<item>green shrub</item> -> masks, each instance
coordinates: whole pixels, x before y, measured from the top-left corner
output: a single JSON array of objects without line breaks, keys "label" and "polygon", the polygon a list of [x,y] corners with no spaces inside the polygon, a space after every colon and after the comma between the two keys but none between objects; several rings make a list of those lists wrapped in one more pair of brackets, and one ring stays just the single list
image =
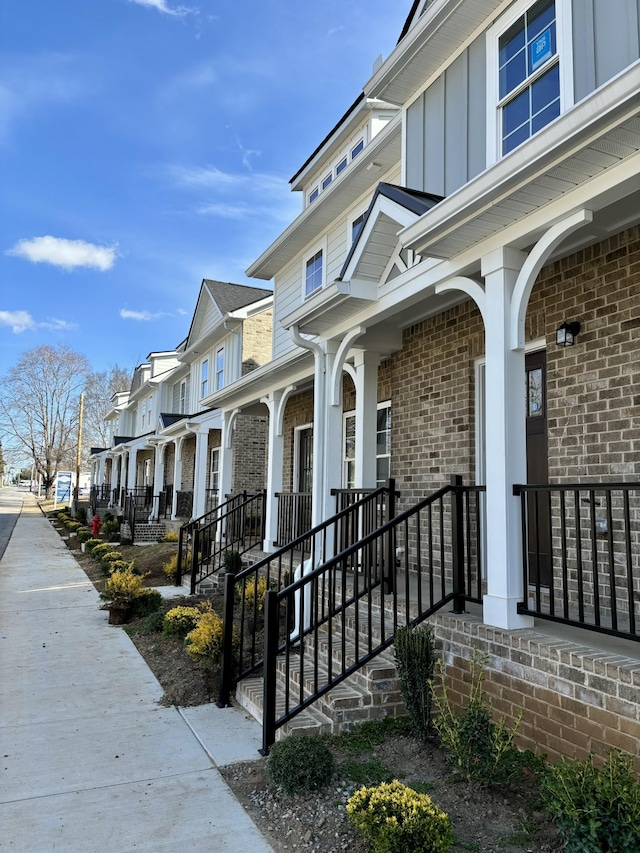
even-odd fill
[{"label": "green shrub", "polygon": [[320,788],[329,783],[334,771],[334,757],[323,739],[315,736],[292,735],[272,745],[266,765],[267,776],[270,780],[282,788],[285,793],[290,794],[299,791],[308,791]]},{"label": "green shrub", "polygon": [[151,588],[142,588],[138,596],[134,598],[132,614],[135,617],[146,617],[158,611],[162,603],[162,598],[161,594],[158,590]]},{"label": "green shrub", "polygon": [[611,751],[602,767],[596,767],[592,755],[585,761],[568,761],[564,759],[554,765],[548,765],[541,779],[541,791],[543,807],[555,824],[565,844],[564,850],[568,853],[599,853],[604,850],[613,853],[636,853],[640,848],[640,788],[634,776],[632,758]]},{"label": "green shrub", "polygon": [[114,537],[119,537],[120,525],[116,518],[111,520],[104,522],[101,528],[101,533],[107,541],[114,541]]},{"label": "green shrub", "polygon": [[155,632],[160,632],[163,630],[164,614],[158,609],[147,616],[144,625],[144,632],[150,633]]},{"label": "green shrub", "polygon": [[77,532],[77,536],[78,540],[82,543],[86,543],[90,539],[92,538],[91,532],[89,528],[84,526],[79,528]]},{"label": "green shrub", "polygon": [[241,556],[237,550],[228,550],[224,552],[224,565],[225,573],[238,574],[243,568]]},{"label": "green shrub", "polygon": [[164,634],[185,638],[189,632],[195,629],[202,614],[202,610],[197,607],[187,606],[178,606],[171,609],[165,614],[162,629]]},{"label": "green shrub", "polygon": [[432,628],[428,626],[417,628],[406,626],[398,629],[394,637],[395,659],[400,680],[402,697],[414,734],[424,739],[431,734],[432,720],[433,681],[436,661],[435,640]]},{"label": "green shrub", "polygon": [[455,713],[450,700],[443,663],[439,662],[442,687],[442,694],[434,693],[434,701],[440,714],[434,719],[434,726],[440,738],[441,744],[455,768],[469,780],[473,779],[484,785],[493,785],[507,782],[522,765],[519,752],[512,744],[522,716],[520,712],[513,727],[509,727],[504,718],[494,724],[490,707],[483,699],[484,665],[486,658],[478,660],[475,648],[471,666],[471,681],[469,702],[460,713]]},{"label": "green shrub", "polygon": [[75,518],[79,522],[83,525],[87,525],[87,511],[85,507],[78,507],[76,511]]},{"label": "green shrub", "polygon": [[353,794],[347,802],[346,813],[366,841],[370,843],[374,853],[447,853],[453,841],[453,832],[448,815],[432,802],[427,794],[419,793],[395,780],[374,787],[362,788]]},{"label": "green shrub", "polygon": [[105,544],[102,539],[92,537],[85,541],[85,550],[92,553],[94,548],[100,545]]}]

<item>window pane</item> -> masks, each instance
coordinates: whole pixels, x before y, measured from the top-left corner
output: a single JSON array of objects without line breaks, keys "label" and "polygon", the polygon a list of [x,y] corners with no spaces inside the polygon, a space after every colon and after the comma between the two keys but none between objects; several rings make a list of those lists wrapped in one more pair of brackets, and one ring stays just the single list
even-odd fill
[{"label": "window pane", "polygon": [[351,154],[351,158],[353,159],[363,150],[364,144],[363,140],[360,140],[354,148],[352,149]]},{"label": "window pane", "polygon": [[311,293],[322,285],[322,251],[320,251],[307,261],[306,268],[306,293],[307,295]]},{"label": "window pane", "polygon": [[379,486],[384,484],[390,478],[390,459],[387,455],[387,457],[378,458],[376,462],[376,485]]},{"label": "window pane", "polygon": [[538,368],[528,371],[527,375],[528,393],[528,417],[535,417],[543,415],[544,409],[542,374],[542,368]]},{"label": "window pane", "polygon": [[317,187],[312,190],[312,191],[309,196],[309,203],[310,203],[316,200],[319,194],[319,191]]},{"label": "window pane", "polygon": [[325,177],[325,178],[322,183],[322,188],[325,189],[329,186],[332,181],[332,175],[330,174]]},{"label": "window pane", "polygon": [[529,89],[527,89],[508,103],[503,109],[503,136],[506,137],[518,128],[529,119]]},{"label": "window pane", "polygon": [[532,132],[534,133],[541,129],[560,115],[560,101],[559,97],[554,103],[533,118],[532,123]]},{"label": "window pane", "polygon": [[529,121],[520,128],[512,134],[504,139],[502,153],[506,154],[512,150],[527,139],[530,137],[529,126]]},{"label": "window pane", "polygon": [[544,109],[557,99],[559,99],[560,90],[559,73],[559,65],[556,63],[552,68],[532,84],[531,89],[531,96],[532,114],[534,115]]},{"label": "window pane", "polygon": [[352,226],[352,242],[356,241],[362,229],[364,223],[365,215],[366,214],[362,214],[353,221]]},{"label": "window pane", "polygon": [[337,165],[336,170],[336,175],[338,175],[345,169],[347,165],[347,161],[346,157]]},{"label": "window pane", "polygon": [[554,0],[542,0],[529,9],[526,15],[527,19],[527,40],[530,41],[534,38],[555,20],[555,5]]},{"label": "window pane", "polygon": [[500,70],[500,98],[502,98],[522,83],[525,79],[527,75],[526,68],[526,55],[523,49]]},{"label": "window pane", "polygon": [[525,38],[524,17],[521,18],[513,25],[506,32],[499,40],[499,64],[501,68],[507,61],[524,48],[525,44]]}]

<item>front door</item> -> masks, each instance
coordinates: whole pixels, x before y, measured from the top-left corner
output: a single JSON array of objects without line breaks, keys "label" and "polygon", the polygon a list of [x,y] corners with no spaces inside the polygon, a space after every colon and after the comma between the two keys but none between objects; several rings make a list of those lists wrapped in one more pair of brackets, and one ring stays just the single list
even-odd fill
[{"label": "front door", "polygon": [[[527,484],[548,484],[547,408],[546,389],[546,352],[543,350],[527,354],[525,362],[527,397],[526,430]],[[547,493],[542,492],[530,492],[528,504],[528,525],[529,535],[527,545],[529,565],[529,579],[532,584],[548,585],[550,580],[551,539],[550,532],[550,510]]]}]

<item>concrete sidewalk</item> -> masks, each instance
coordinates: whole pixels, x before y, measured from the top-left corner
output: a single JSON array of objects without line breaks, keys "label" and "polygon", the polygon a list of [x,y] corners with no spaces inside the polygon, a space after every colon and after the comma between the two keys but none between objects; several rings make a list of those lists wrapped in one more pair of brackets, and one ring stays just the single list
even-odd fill
[{"label": "concrete sidewalk", "polygon": [[234,709],[221,710],[212,705],[178,710],[157,705],[163,690],[123,630],[107,624],[107,613],[99,610],[99,595],[36,505],[34,497],[15,493],[25,503],[0,565],[0,849],[22,853],[74,853],[188,850],[192,853],[216,851],[272,851],[269,845],[222,780],[218,766],[259,757],[260,729],[244,712]]}]

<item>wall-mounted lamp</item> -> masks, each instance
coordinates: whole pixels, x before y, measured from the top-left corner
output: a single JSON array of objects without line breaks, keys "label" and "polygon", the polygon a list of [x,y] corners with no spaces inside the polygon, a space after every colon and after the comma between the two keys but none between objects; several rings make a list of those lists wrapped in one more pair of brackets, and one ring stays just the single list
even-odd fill
[{"label": "wall-mounted lamp", "polygon": [[568,347],[574,345],[576,336],[580,333],[581,325],[579,322],[568,322],[565,320],[556,332],[556,342],[558,346]]}]

